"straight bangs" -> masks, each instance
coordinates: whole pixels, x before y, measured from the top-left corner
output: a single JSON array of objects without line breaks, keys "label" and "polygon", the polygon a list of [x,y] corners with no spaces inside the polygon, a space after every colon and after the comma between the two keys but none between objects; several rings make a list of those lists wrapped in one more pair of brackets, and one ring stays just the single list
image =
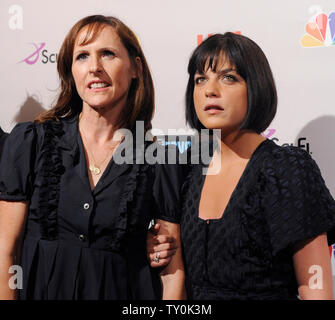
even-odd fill
[{"label": "straight bangs", "polygon": [[195,58],[197,58],[194,65],[194,70],[192,70],[192,74],[197,74],[195,73],[204,74],[210,69],[214,72],[218,72],[217,71],[223,63],[226,57],[226,52],[220,48],[216,47],[214,51],[202,52]]},{"label": "straight bangs", "polygon": [[234,67],[236,71],[245,81],[246,79],[246,72],[243,61],[246,58],[241,55],[241,50],[236,42],[231,39],[227,38],[219,40],[219,46],[217,37],[215,35],[207,38],[205,45],[200,46],[196,49],[192,58],[189,64],[188,72],[192,77],[197,73],[204,74],[210,69],[214,72],[220,71],[220,70],[227,61],[233,69]]}]

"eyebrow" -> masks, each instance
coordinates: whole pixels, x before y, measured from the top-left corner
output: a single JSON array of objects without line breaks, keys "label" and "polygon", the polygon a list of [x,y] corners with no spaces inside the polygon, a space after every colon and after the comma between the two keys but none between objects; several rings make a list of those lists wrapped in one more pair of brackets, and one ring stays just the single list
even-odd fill
[{"label": "eyebrow", "polygon": [[[115,52],[117,52],[117,50],[111,47],[104,47],[102,48],[101,48],[97,51],[101,52],[107,50]],[[74,52],[73,51],[73,55],[76,55],[80,53],[85,53],[89,51],[90,50],[85,49],[81,49],[79,50],[78,50]]]},{"label": "eyebrow", "polygon": [[[223,75],[233,71],[233,72],[237,73],[236,69],[234,68],[227,68],[219,71],[216,71],[216,73],[220,74],[218,75]],[[198,72],[198,71],[194,74],[197,75],[197,74],[202,75],[206,73],[202,72]]]},{"label": "eyebrow", "polygon": [[225,74],[233,71],[233,72],[237,73],[236,69],[234,68],[228,68],[226,69],[221,70],[216,72],[220,74]]},{"label": "eyebrow", "polygon": [[74,55],[78,55],[76,54],[87,52],[87,50],[76,50],[78,51],[74,51],[73,54]]}]

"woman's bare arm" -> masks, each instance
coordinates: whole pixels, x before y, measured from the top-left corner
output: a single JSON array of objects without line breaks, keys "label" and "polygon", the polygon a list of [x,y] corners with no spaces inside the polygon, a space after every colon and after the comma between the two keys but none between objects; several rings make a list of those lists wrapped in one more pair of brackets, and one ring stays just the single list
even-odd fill
[{"label": "woman's bare arm", "polygon": [[161,226],[158,232],[158,235],[162,234],[163,235],[170,236],[176,239],[177,248],[175,253],[172,257],[170,263],[162,269],[161,274],[160,272],[163,288],[163,300],[173,300],[186,299],[185,283],[185,275],[183,262],[182,257],[181,245],[180,240],[180,225],[161,220],[156,220]]},{"label": "woman's bare arm", "polygon": [[17,296],[17,292],[9,287],[9,279],[13,275],[9,273],[9,268],[13,265],[20,264],[20,250],[24,229],[28,205],[26,202],[16,202],[0,201],[0,299],[3,300],[15,299]]},{"label": "woman's bare arm", "polygon": [[327,240],[327,235],[324,233],[314,238],[301,242],[294,247],[293,259],[300,298],[304,300],[333,300],[332,272],[331,271],[331,265]]}]

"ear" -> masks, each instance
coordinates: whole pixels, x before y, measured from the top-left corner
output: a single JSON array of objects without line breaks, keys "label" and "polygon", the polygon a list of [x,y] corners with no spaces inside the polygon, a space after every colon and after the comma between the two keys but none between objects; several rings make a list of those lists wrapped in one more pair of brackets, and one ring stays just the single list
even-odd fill
[{"label": "ear", "polygon": [[135,71],[134,69],[134,74],[132,78],[138,78],[140,73],[141,75],[142,73],[142,62],[140,58],[140,57],[137,56],[135,59],[135,61],[136,65],[134,67]]}]

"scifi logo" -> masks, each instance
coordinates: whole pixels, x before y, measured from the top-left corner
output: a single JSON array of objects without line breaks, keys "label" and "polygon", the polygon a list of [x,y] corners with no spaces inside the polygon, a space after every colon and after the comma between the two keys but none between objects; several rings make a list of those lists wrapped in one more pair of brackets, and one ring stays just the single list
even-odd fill
[{"label": "scifi logo", "polygon": [[324,13],[319,13],[314,17],[305,25],[305,29],[306,33],[301,39],[301,45],[304,47],[327,47],[335,45],[335,12],[331,12],[328,16]]},{"label": "scifi logo", "polygon": [[274,129],[268,129],[268,132],[267,133],[263,132],[262,135],[266,138],[268,139],[269,138],[277,131]]},{"label": "scifi logo", "polygon": [[35,47],[35,51],[30,55],[26,58],[19,62],[24,62],[30,65],[34,65],[38,60],[40,55],[40,51],[44,48],[45,44],[45,42],[43,42],[38,45],[34,43],[30,43]]},{"label": "scifi logo", "polygon": [[39,60],[40,56],[42,56],[41,61],[43,64],[52,63],[56,63],[58,54],[57,53],[53,53],[49,54],[48,50],[44,49],[45,50],[41,50],[45,47],[46,43],[42,42],[38,44],[34,43],[30,43],[35,47],[35,51],[32,53],[27,57],[21,61],[18,62],[20,63],[24,62],[29,65],[33,65],[37,63]]},{"label": "scifi logo", "polygon": [[[292,143],[284,143],[280,142],[279,138],[275,137],[274,134],[276,133],[276,129],[267,129],[267,130],[262,133],[262,134],[265,138],[269,139],[282,146],[294,146],[294,144]],[[300,137],[297,140],[297,142],[296,146],[300,148],[305,150],[307,153],[312,154],[312,153],[310,150],[310,145],[307,141],[307,138],[305,137]]]}]

